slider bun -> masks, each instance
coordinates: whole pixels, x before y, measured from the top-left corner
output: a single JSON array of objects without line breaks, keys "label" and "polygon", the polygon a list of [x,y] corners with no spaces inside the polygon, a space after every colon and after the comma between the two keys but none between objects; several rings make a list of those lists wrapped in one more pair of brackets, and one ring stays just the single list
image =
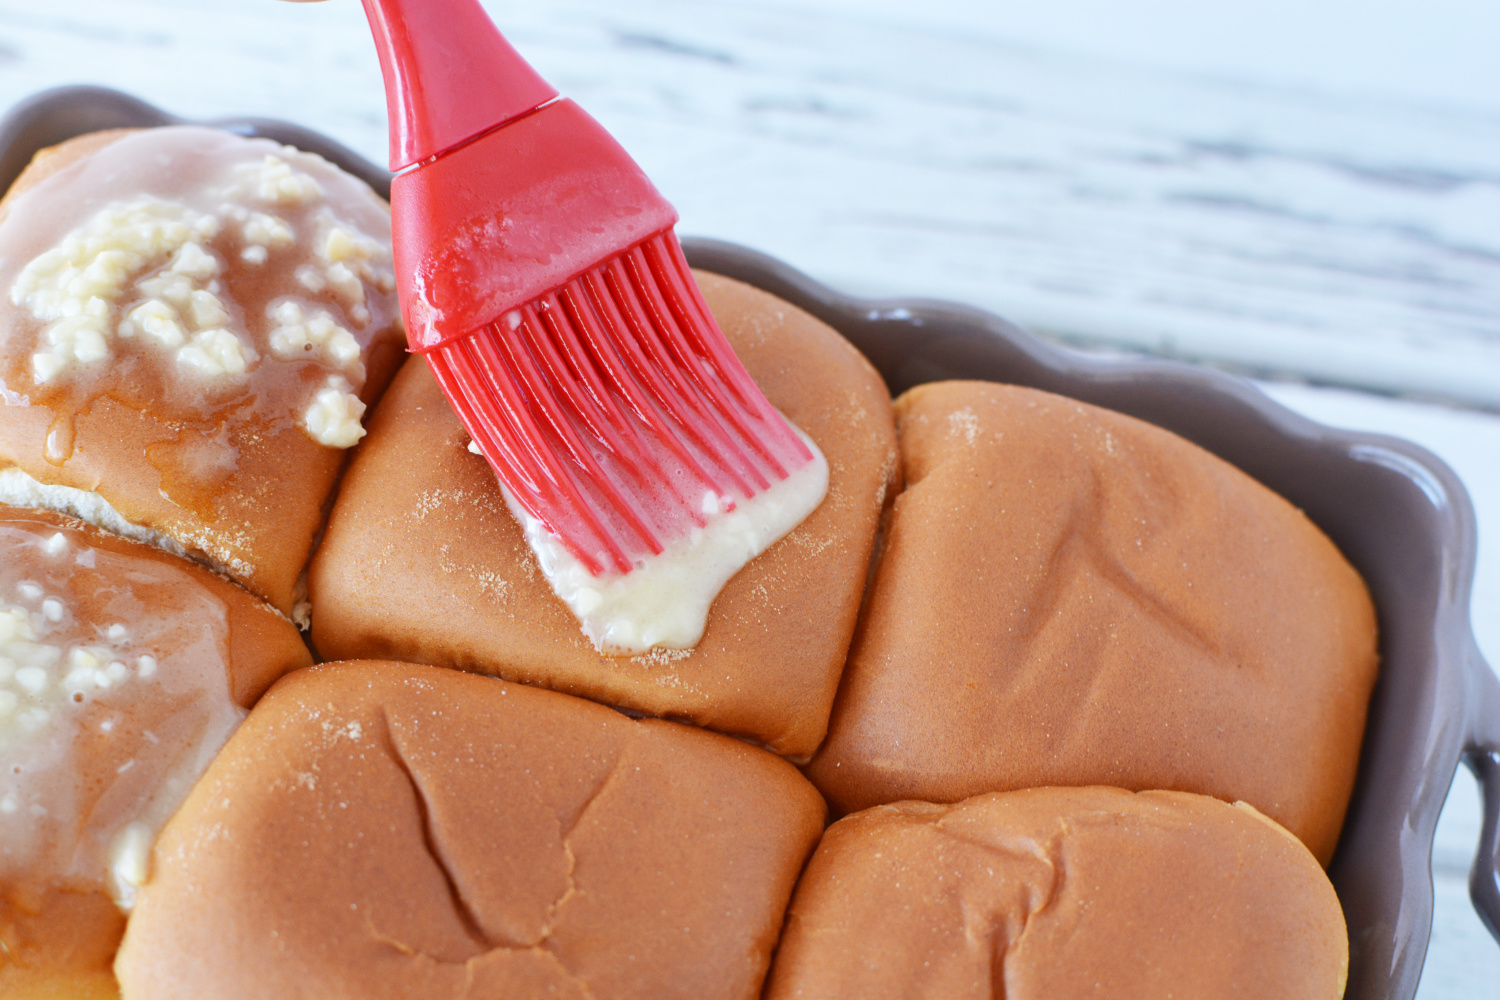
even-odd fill
[{"label": "slider bun", "polygon": [[[47,580],[49,565],[62,558],[82,557],[71,588],[47,589],[67,607],[69,636],[86,642],[131,612],[127,627],[149,632],[155,618],[157,638],[178,634],[191,644],[182,649],[151,646],[172,686],[143,689],[147,700],[107,703],[124,712],[123,724],[107,739],[77,731],[79,742],[59,748],[64,765],[44,751],[39,756],[49,797],[40,802],[49,820],[72,811],[78,826],[42,833],[69,847],[44,850],[17,869],[11,843],[0,844],[0,995],[10,1000],[86,1000],[117,995],[111,964],[126,921],[107,889],[104,862],[93,845],[101,827],[144,807],[120,774],[150,782],[162,778],[153,762],[165,760],[175,767],[192,754],[171,741],[173,732],[192,740],[199,715],[194,693],[177,685],[176,665],[184,657],[212,672],[215,650],[200,643],[204,635],[219,636],[227,684],[221,693],[246,710],[278,676],[312,662],[297,629],[269,606],[202,567],[49,512],[0,508],[0,529],[13,539],[18,531],[40,542],[62,534],[70,555],[49,555],[34,546],[4,549],[5,579]],[[12,731],[1,743],[7,768],[36,765],[39,755]],[[140,733],[153,730],[162,734],[154,747],[143,748]],[[8,587],[0,596],[0,606],[18,600]],[[87,704],[55,712],[91,710]]]},{"label": "slider bun", "polygon": [[982,792],[1044,786],[1101,784],[1133,789],[1168,788],[1248,802],[1290,830],[1326,865],[1334,851],[1354,780],[1377,662],[1375,613],[1363,582],[1326,537],[1297,509],[1232,466],[1167,431],[1126,416],[1035,390],[986,383],[954,382],[919,386],[896,402],[907,487],[897,500],[826,741],[807,773],[838,810],[847,812],[894,800],[957,801]]},{"label": "slider bun", "polygon": [[[140,144],[193,134],[207,143],[205,157],[252,142],[257,156],[282,147],[213,130],[178,127],[152,130],[120,129],[86,134],[39,152],[0,202],[0,287],[0,442],[0,504],[56,509],[202,562],[231,577],[290,616],[302,598],[300,581],[346,452],[318,443],[291,420],[271,419],[246,399],[271,399],[278,393],[312,393],[313,367],[277,362],[261,334],[248,334],[260,359],[250,372],[253,388],[216,411],[208,401],[202,420],[187,420],[140,395],[140,372],[129,365],[151,349],[111,332],[112,357],[92,368],[121,373],[72,411],[71,397],[54,409],[33,382],[28,354],[42,324],[11,298],[12,285],[23,267],[92,212],[79,206],[87,195],[102,191],[97,201],[128,201],[142,193],[172,199],[172,171],[143,183],[144,193],[111,176],[112,165],[124,156],[123,178],[140,172]],[[278,274],[276,262],[252,266],[238,257],[238,223],[225,222],[216,238],[226,266],[219,276],[234,319],[265,331],[278,322],[262,314],[260,299],[292,295],[350,325],[361,346],[365,377],[358,394],[366,403],[375,400],[399,364],[404,344],[393,294],[370,293],[371,324],[360,328],[343,314],[329,291],[313,293],[291,280],[272,288],[267,274]],[[364,183],[325,164],[318,180],[341,213],[352,203],[368,229],[378,224],[388,234],[388,211]],[[71,453],[61,463],[48,459],[48,440],[62,426],[73,431]],[[116,329],[137,296],[131,290],[110,303],[112,329]],[[179,138],[175,162],[187,161]],[[280,206],[262,203],[256,208],[275,213]],[[255,296],[254,310],[242,298]]]},{"label": "slider bun", "polygon": [[1281,1000],[1338,1000],[1347,977],[1347,934],[1338,899],[1316,860],[1294,837],[1252,809],[1193,794],[1089,787],[1040,789],[980,796],[950,807],[907,801],[851,814],[829,828],[797,886],[765,999],[880,1000],[921,996],[958,1000],[1041,1000],[1093,996],[1124,1000],[1270,998]]},{"label": "slider bun", "polygon": [[309,576],[315,646],[325,658],[380,657],[480,671],[750,738],[786,756],[806,759],[821,741],[861,598],[880,512],[895,483],[895,442],[890,400],[878,373],[848,343],[820,321],[759,290],[715,275],[699,273],[699,285],[730,343],[771,402],[815,441],[829,462],[830,480],[827,498],[803,523],[736,574],[713,602],[703,640],[691,651],[664,650],[637,657],[603,657],[581,633],[579,624],[543,578],[485,460],[465,449],[469,440],[421,358],[408,362],[370,421],[369,435],[350,464]]},{"label": "slider bun", "polygon": [[822,830],[825,805],[793,767],[761,749],[698,729],[655,720],[637,721],[580,699],[440,668],[368,661],[320,665],[285,678],[264,697],[157,841],[152,876],[133,915],[116,965],[126,1000],[211,1000],[530,997],[752,999],[758,994],[794,882]]},{"label": "slider bun", "polygon": [[88,157],[118,140],[141,130],[132,128],[122,128],[97,131],[76,136],[54,146],[46,147],[36,152],[31,160],[0,199],[0,224],[2,224],[13,202],[21,195],[49,177],[76,162]]},{"label": "slider bun", "polygon": [[[312,657],[299,632],[283,615],[232,582],[195,563],[186,561],[151,547],[97,529],[78,520],[52,511],[0,507],[0,526],[13,526],[40,533],[65,532],[75,544],[165,567],[182,574],[186,584],[198,587],[222,604],[227,633],[231,696],[240,707],[249,710],[274,682],[288,672],[312,664]],[[80,607],[80,617],[88,620],[105,615],[85,604]],[[152,614],[153,608],[149,601],[138,609],[142,617]]]}]

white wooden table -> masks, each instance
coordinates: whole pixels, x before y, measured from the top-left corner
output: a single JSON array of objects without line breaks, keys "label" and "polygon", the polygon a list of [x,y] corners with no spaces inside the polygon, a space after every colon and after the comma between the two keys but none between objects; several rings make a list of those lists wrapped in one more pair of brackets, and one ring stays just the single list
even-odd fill
[{"label": "white wooden table", "polygon": [[[983,306],[1063,341],[1183,356],[1283,380],[1264,383],[1275,398],[1326,423],[1391,432],[1420,442],[1453,464],[1475,498],[1482,538],[1473,614],[1484,655],[1500,666],[1500,58],[1500,6],[1489,0],[1259,0],[1056,1],[1031,5],[980,0],[485,0],[499,23],[541,73],[605,122],[683,213],[682,229],[763,249],[832,284],[857,293],[942,296]],[[386,128],[378,69],[356,0],[300,6],[254,0],[0,0],[0,106],[52,85],[94,83],[120,88],[186,117],[256,114],[298,120],[382,162]],[[1471,912],[1464,884],[1479,825],[1476,787],[1462,770],[1438,830],[1436,921],[1420,998],[1500,998],[1500,952]]]}]

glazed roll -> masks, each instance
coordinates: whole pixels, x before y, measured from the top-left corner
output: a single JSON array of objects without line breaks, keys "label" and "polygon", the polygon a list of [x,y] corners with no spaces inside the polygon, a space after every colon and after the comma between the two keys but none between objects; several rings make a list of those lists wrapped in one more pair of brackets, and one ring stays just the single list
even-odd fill
[{"label": "glazed roll", "polygon": [[950,807],[906,801],[853,814],[830,826],[797,887],[767,990],[766,1000],[882,1000],[886,998],[941,997],[945,1000],[1031,1000],[1093,996],[1139,1000],[1275,997],[1279,1000],[1339,1000],[1347,977],[1348,940],[1339,900],[1317,862],[1298,840],[1251,808],[1185,793],[1142,792],[1092,787],[1040,789],[980,796]]},{"label": "glazed roll", "polygon": [[759,993],[795,879],[823,829],[824,803],[793,767],[768,752],[723,736],[659,720],[640,721],[572,697],[440,668],[368,661],[323,665],[291,675],[264,697],[158,841],[153,871],[130,922],[117,966],[126,1000],[208,1000],[537,997],[750,1000]]},{"label": "glazed roll", "polygon": [[311,662],[297,629],[269,606],[199,566],[46,511],[0,510],[0,995],[12,1000],[107,997],[116,991],[111,966],[126,917],[149,870],[148,855],[155,837],[257,697],[281,674]]},{"label": "glazed roll", "polygon": [[1375,615],[1363,581],[1324,534],[1290,504],[1233,467],[1177,436],[1133,418],[1031,389],[957,381],[917,387],[896,403],[907,487],[897,500],[826,741],[807,773],[839,811],[909,798],[951,803],[982,792],[1043,786],[1104,784],[1139,790],[1163,787],[1246,801],[1299,836],[1325,865],[1332,856],[1352,789],[1377,662]]},{"label": "glazed roll", "polygon": [[0,503],[54,509],[203,562],[290,614],[305,611],[302,577],[347,449],[363,435],[361,415],[390,379],[403,345],[391,263],[388,207],[366,184],[317,157],[276,143],[204,128],[175,127],[85,135],[38,155],[0,205]]},{"label": "glazed roll", "polygon": [[382,657],[456,667],[559,690],[651,715],[676,718],[752,739],[788,757],[806,759],[821,740],[858,611],[879,518],[896,482],[895,439],[890,400],[879,375],[854,348],[818,320],[765,293],[719,276],[699,274],[700,285],[727,338],[772,403],[813,440],[827,458],[830,479],[825,500],[807,519],[738,572],[712,602],[703,639],[693,649],[657,649],[635,656],[606,656],[595,649],[566,605],[551,591],[485,460],[469,450],[470,441],[420,358],[407,363],[383,401],[345,478],[310,573],[315,645],[325,658]]}]

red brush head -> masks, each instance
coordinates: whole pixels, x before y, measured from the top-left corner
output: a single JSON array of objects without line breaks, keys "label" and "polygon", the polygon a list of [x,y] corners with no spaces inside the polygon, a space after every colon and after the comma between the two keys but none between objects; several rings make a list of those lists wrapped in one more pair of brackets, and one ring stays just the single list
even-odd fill
[{"label": "red brush head", "polygon": [[391,125],[393,169],[413,165],[392,183],[392,219],[396,272],[410,346],[427,357],[446,395],[511,495],[592,572],[630,572],[636,561],[704,524],[704,517],[755,495],[813,456],[750,380],[702,302],[672,232],[678,215],[609,133],[572,102],[560,99],[506,44],[475,0],[364,0],[385,73]]},{"label": "red brush head", "polygon": [[628,249],[471,336],[444,344],[426,356],[440,384],[474,440],[516,500],[592,572],[629,572],[637,560],[661,551],[665,542],[703,526],[707,515],[732,508],[812,461],[813,455],[747,375],[704,303],[674,235],[668,232]]}]

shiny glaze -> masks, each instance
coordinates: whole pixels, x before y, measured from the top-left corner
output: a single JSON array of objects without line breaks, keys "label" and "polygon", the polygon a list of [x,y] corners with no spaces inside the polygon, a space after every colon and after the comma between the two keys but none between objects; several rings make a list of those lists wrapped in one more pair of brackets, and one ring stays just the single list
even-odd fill
[{"label": "shiny glaze", "polygon": [[[0,695],[20,694],[19,702],[0,715],[0,894],[25,911],[51,891],[108,892],[124,907],[131,902],[134,886],[110,877],[125,853],[139,868],[151,841],[246,713],[231,699],[228,628],[224,603],[196,582],[188,571],[160,558],[108,551],[91,546],[84,531],[16,518],[0,524],[0,615],[8,616],[10,628],[0,627],[0,675]],[[16,683],[16,663],[30,663],[27,684]]]},{"label": "shiny glaze", "polygon": [[[236,438],[273,439],[287,433],[304,433],[305,414],[318,391],[334,383],[356,393],[365,381],[363,354],[374,337],[397,321],[397,303],[389,267],[389,210],[366,185],[319,158],[264,139],[247,139],[214,129],[171,126],[132,134],[46,178],[10,201],[0,228],[0,397],[9,405],[43,405],[53,413],[45,458],[59,466],[72,457],[75,420],[106,398],[159,420],[164,431],[146,450],[146,458],[161,472],[161,490],[171,501],[212,523],[215,497],[232,482],[240,456]],[[169,272],[173,255],[156,256],[133,273],[123,292],[108,304],[107,359],[70,365],[52,379],[40,381],[32,367],[48,326],[23,299],[18,283],[28,266],[105,210],[145,198],[159,200],[219,219],[216,233],[199,242],[218,264],[217,274],[201,283],[214,292],[228,318],[221,324],[243,342],[249,362],[243,376],[206,377],[183,365],[171,352],[127,324],[133,309],[149,297],[140,285]],[[275,313],[288,302],[296,303],[308,317],[324,315],[354,337],[360,357],[335,357],[315,344],[273,345],[276,331],[285,325]],[[376,241],[375,252],[356,262],[363,305],[325,280],[330,263],[319,255],[334,227]],[[280,202],[258,182],[257,171],[272,156],[315,183],[317,194],[301,202]],[[281,220],[296,233],[290,245],[278,246],[252,227],[257,214]],[[267,247],[262,264],[251,263],[241,255],[256,244]],[[313,288],[302,278],[311,269]]]}]

